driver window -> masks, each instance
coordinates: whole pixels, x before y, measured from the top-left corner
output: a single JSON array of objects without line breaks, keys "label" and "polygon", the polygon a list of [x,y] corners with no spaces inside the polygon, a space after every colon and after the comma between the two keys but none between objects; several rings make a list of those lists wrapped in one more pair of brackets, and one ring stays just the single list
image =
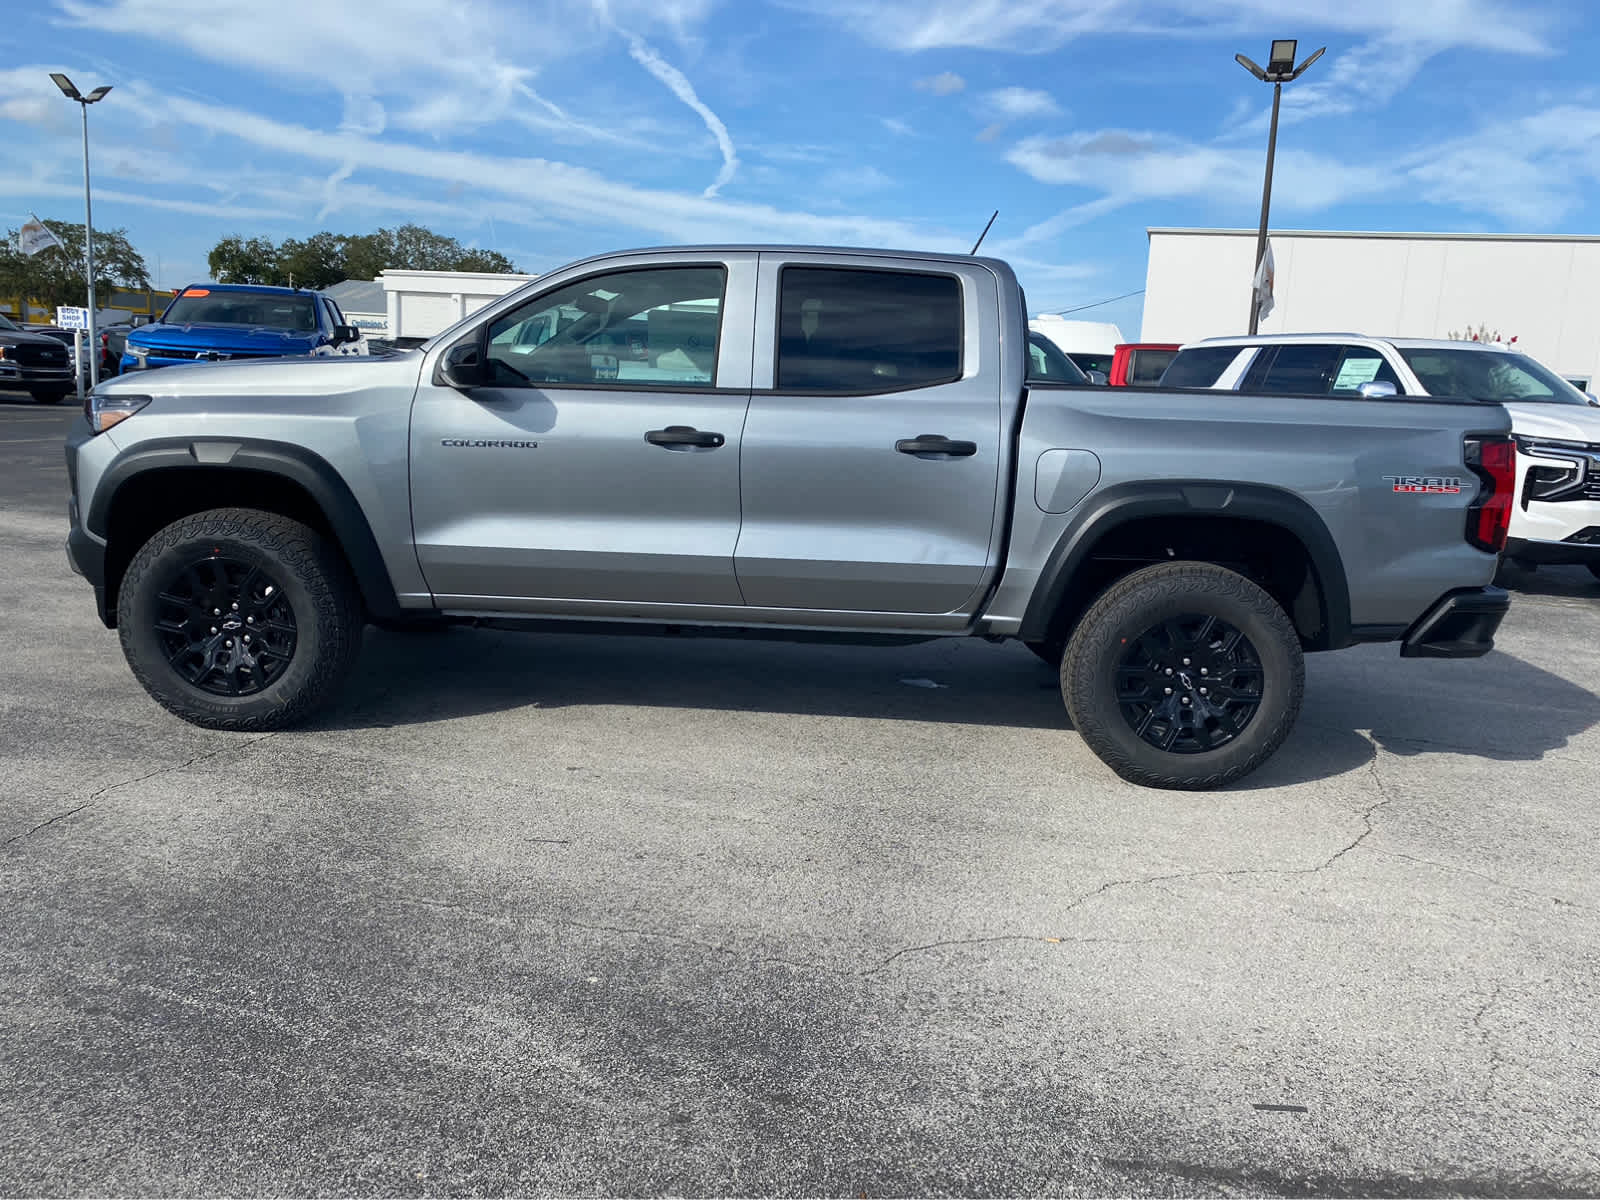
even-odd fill
[{"label": "driver window", "polygon": [[718,265],[640,269],[593,277],[536,298],[498,317],[487,329],[487,362],[493,374],[493,386],[505,387],[603,383],[628,388],[713,387],[726,271]]}]

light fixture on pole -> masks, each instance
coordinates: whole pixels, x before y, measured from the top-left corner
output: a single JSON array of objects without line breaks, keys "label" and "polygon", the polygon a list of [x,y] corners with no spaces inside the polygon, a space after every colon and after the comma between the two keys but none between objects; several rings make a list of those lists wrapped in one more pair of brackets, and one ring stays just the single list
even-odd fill
[{"label": "light fixture on pole", "polygon": [[1274,85],[1273,100],[1258,238],[1252,280],[1249,332],[1253,335],[1259,330],[1259,297],[1254,281],[1265,257],[1275,153],[1282,85],[1297,78],[1325,53],[1326,47],[1319,48],[1296,68],[1297,39],[1284,39],[1272,41],[1268,65],[1265,70],[1243,54],[1235,54],[1235,60],[1258,79]]},{"label": "light fixture on pole", "polygon": [[51,73],[50,78],[67,98],[81,105],[83,121],[84,179],[85,189],[85,251],[87,294],[89,361],[91,388],[98,383],[99,353],[96,337],[96,306],[95,289],[87,111],[88,106],[103,99],[113,88],[109,85],[97,87],[86,95],[81,94],[66,74]]}]

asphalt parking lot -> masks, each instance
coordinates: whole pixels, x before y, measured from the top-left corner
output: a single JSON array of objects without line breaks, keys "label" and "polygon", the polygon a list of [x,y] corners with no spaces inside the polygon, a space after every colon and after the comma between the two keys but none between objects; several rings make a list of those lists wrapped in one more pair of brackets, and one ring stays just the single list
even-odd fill
[{"label": "asphalt parking lot", "polygon": [[344,704],[310,729],[264,736],[209,733],[174,720],[143,695],[66,561],[62,437],[73,411],[0,398],[0,1193],[17,1194],[1141,1194],[1590,1195],[1600,1192],[1600,895],[1595,869],[1600,843],[1600,586],[1576,570],[1525,576],[1494,655],[1469,663],[1406,661],[1382,646],[1313,657],[1299,729],[1272,763],[1231,791],[1196,795],[1139,790],[1112,777],[1071,733],[1050,674],[1021,648],[964,641],[886,650],[694,639],[581,638],[460,629],[433,635],[370,634]]}]

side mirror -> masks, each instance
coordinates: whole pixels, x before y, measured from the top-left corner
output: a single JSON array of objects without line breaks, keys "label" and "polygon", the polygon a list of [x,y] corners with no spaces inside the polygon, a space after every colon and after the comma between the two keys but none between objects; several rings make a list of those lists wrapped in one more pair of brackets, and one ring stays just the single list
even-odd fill
[{"label": "side mirror", "polygon": [[435,383],[463,391],[486,385],[489,381],[489,371],[479,344],[476,340],[455,344],[445,352],[436,370]]},{"label": "side mirror", "polygon": [[1394,383],[1387,381],[1368,381],[1358,385],[1357,392],[1361,398],[1370,399],[1392,398],[1399,395],[1398,388]]},{"label": "side mirror", "polygon": [[345,324],[343,325],[335,325],[333,330],[332,343],[336,346],[360,340],[361,334],[360,329],[352,325]]},{"label": "side mirror", "polygon": [[1108,386],[1109,382],[1109,375],[1105,372],[1092,369],[1085,372],[1091,384],[1102,386]]}]

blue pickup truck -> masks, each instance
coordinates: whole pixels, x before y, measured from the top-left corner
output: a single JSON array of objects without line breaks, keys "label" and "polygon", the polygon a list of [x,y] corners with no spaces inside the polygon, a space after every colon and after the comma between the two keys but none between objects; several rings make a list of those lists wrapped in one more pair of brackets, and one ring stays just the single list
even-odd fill
[{"label": "blue pickup truck", "polygon": [[201,361],[364,354],[369,351],[357,327],[348,324],[334,300],[316,292],[282,287],[207,283],[189,286],[180,291],[157,322],[130,332],[119,366],[125,372]]}]

